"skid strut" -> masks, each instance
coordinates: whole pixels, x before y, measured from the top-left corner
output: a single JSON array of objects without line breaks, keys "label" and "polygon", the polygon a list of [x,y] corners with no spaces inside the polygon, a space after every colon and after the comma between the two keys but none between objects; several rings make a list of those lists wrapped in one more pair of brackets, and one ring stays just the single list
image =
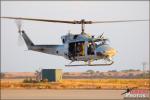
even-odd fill
[{"label": "skid strut", "polygon": [[105,64],[83,64],[73,65],[69,64],[71,65],[64,65],[67,67],[80,66],[108,66],[113,64],[115,62],[111,61],[111,63]]}]

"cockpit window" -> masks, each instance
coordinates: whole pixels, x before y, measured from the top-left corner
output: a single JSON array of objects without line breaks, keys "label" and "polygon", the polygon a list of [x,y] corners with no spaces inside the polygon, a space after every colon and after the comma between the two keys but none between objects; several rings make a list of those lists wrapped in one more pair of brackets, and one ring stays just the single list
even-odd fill
[{"label": "cockpit window", "polygon": [[101,45],[110,44],[108,43],[109,41],[108,40],[104,40],[102,41],[96,42],[97,45]]},{"label": "cockpit window", "polygon": [[74,35],[74,39],[76,39],[78,36],[79,35]]}]

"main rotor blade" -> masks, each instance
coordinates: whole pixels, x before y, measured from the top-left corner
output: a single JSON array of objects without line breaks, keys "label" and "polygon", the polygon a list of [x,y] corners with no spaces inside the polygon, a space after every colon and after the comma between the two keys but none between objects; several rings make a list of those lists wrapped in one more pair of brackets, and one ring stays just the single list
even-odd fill
[{"label": "main rotor blade", "polygon": [[101,23],[112,23],[125,22],[129,22],[142,21],[150,21],[148,20],[123,20],[109,21],[86,21],[83,19],[82,19],[79,21],[73,20],[75,21],[69,21],[57,20],[43,19],[27,18],[19,17],[2,17],[0,18],[13,19],[26,20],[37,21],[48,22],[61,23],[75,24],[88,24]]},{"label": "main rotor blade", "polygon": [[92,23],[116,23],[125,22],[129,22],[142,21],[150,21],[148,20],[117,20],[115,21],[92,21]]},{"label": "main rotor blade", "polygon": [[30,18],[16,17],[2,17],[0,18],[13,19],[26,20],[36,21],[49,22],[62,23],[76,24],[75,21],[68,21],[56,20],[42,19],[38,19]]}]

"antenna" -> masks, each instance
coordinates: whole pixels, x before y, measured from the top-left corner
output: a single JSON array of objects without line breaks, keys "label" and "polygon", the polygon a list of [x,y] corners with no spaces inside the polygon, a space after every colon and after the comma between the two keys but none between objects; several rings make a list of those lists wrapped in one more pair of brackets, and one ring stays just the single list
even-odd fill
[{"label": "antenna", "polygon": [[145,72],[147,63],[145,62],[142,63],[143,69],[143,78],[145,78]]}]

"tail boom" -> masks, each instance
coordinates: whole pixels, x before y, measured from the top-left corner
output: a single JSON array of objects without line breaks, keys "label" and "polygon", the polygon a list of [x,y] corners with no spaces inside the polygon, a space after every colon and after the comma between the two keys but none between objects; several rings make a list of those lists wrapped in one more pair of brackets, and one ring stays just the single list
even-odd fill
[{"label": "tail boom", "polygon": [[35,45],[26,34],[25,31],[21,31],[22,35],[23,38],[28,48],[28,50],[31,50],[44,53],[49,54],[61,56],[63,56],[63,54],[64,46],[62,45]]}]

